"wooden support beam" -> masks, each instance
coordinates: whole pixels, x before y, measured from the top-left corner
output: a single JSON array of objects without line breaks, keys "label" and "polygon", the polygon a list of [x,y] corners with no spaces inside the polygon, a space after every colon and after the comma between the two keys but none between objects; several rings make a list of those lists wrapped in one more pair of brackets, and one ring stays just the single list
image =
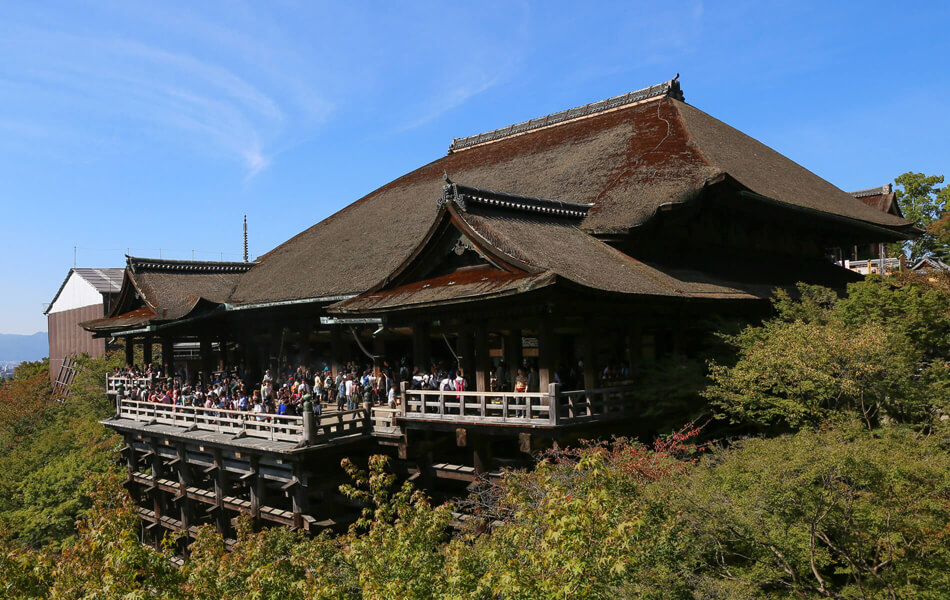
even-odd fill
[{"label": "wooden support beam", "polygon": [[559,336],[553,331],[548,316],[543,316],[538,327],[538,346],[539,354],[538,361],[539,391],[547,391],[550,384],[555,382],[555,374],[558,364],[558,357],[560,356],[559,345]]},{"label": "wooden support beam", "polygon": [[413,358],[414,367],[417,366],[427,371],[431,366],[431,353],[429,333],[429,327],[427,322],[418,321],[412,324],[413,336]]},{"label": "wooden support beam", "polygon": [[642,321],[638,318],[634,318],[628,330],[627,342],[628,350],[628,367],[631,377],[637,376],[642,358]]},{"label": "wooden support beam", "polygon": [[458,334],[458,338],[456,350],[459,356],[460,367],[467,384],[467,389],[473,389],[475,383],[476,365],[474,335],[472,331],[461,329]]},{"label": "wooden support beam", "polygon": [[263,503],[264,485],[264,480],[260,476],[259,457],[253,456],[250,460],[250,472],[240,478],[241,480],[250,479],[249,484],[250,510],[251,515],[255,518],[260,518],[260,508]]},{"label": "wooden support beam", "polygon": [[162,363],[163,366],[162,370],[164,376],[172,376],[174,372],[173,340],[164,336],[161,341]]},{"label": "wooden support beam", "polygon": [[473,462],[474,472],[476,476],[489,472],[491,469],[491,447],[488,439],[484,436],[477,436],[474,441],[473,448]]},{"label": "wooden support beam", "polygon": [[307,485],[308,479],[300,467],[298,462],[294,469],[295,477],[288,485],[293,484],[292,495],[292,510],[293,526],[299,529],[303,528],[308,529],[310,525],[305,522],[305,517],[309,516],[310,509],[309,498],[309,490]]},{"label": "wooden support beam", "polygon": [[476,325],[474,332],[474,345],[475,373],[474,390],[481,392],[490,392],[491,361],[488,343],[488,332],[484,322],[482,322]]},{"label": "wooden support beam", "polygon": [[514,389],[516,379],[519,369],[522,368],[523,357],[522,342],[522,333],[520,329],[511,329],[505,337],[504,355],[507,363],[509,384],[510,389]]},{"label": "wooden support beam", "polygon": [[214,449],[214,484],[215,506],[218,509],[215,514],[216,529],[221,535],[227,536],[229,527],[224,509],[224,491],[227,485],[227,474],[224,468],[222,453],[220,449]]},{"label": "wooden support beam", "polygon": [[597,366],[596,362],[597,354],[597,343],[596,330],[593,323],[585,322],[585,330],[582,335],[583,351],[583,381],[585,389],[594,389],[598,387]]},{"label": "wooden support beam", "polygon": [[331,346],[330,350],[331,367],[334,378],[341,373],[345,364],[343,333],[339,326],[333,326],[330,330],[330,338]]},{"label": "wooden support beam", "polygon": [[[164,477],[164,471],[163,462],[161,457],[158,453],[153,451],[151,454],[151,464],[153,483]],[[161,492],[154,486],[151,493],[153,504],[153,512],[159,520],[163,514],[163,500]],[[150,440],[152,449],[160,442],[156,437]]]},{"label": "wooden support beam", "polygon": [[152,338],[147,336],[143,340],[143,360],[144,366],[151,364],[153,358],[152,355]]},{"label": "wooden support beam", "polygon": [[187,498],[187,488],[193,485],[194,480],[191,468],[187,461],[187,450],[184,444],[179,444],[177,447],[178,457],[173,461],[177,466],[179,486],[179,496],[175,499],[179,501],[180,515],[180,519],[184,528],[187,529],[197,523],[194,514],[194,509],[193,502]]},{"label": "wooden support beam", "polygon": [[212,380],[212,373],[214,369],[212,343],[210,338],[206,337],[201,337],[199,340],[199,351],[201,360],[202,382],[204,385],[208,385]]}]

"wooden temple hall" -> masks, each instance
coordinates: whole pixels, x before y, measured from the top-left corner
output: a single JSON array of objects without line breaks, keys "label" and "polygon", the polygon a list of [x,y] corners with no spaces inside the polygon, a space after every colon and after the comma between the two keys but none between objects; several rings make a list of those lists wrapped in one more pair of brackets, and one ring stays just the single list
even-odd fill
[{"label": "wooden temple hall", "polygon": [[[141,500],[141,514],[149,531],[186,530],[211,522],[227,533],[236,514],[310,530],[344,525],[357,511],[336,489],[343,479],[340,458],[388,453],[397,472],[439,497],[461,494],[479,477],[495,477],[502,468],[529,464],[533,453],[553,443],[648,429],[642,421],[649,408],[638,396],[646,363],[695,354],[710,316],[757,318],[767,313],[772,290],[802,281],[841,288],[860,276],[831,262],[846,249],[902,240],[916,234],[911,222],[862,202],[761,143],[686,103],[677,79],[651,87],[452,142],[446,155],[373,191],[250,263],[128,259],[120,295],[108,317],[83,323],[94,335],[125,342],[129,362],[137,345],[152,362],[154,345],[171,371],[182,370],[190,380],[207,382],[223,369],[239,368],[247,385],[259,385],[264,371],[290,365],[338,371],[348,362],[428,369],[434,362],[460,369],[469,383],[465,392],[414,390],[403,384],[396,409],[374,407],[258,419],[250,413],[138,402],[126,396],[135,381],[106,382],[117,401],[116,415],[103,423],[125,437],[130,490]],[[512,375],[526,363],[538,371],[531,389],[518,393],[492,384],[493,374]]]}]

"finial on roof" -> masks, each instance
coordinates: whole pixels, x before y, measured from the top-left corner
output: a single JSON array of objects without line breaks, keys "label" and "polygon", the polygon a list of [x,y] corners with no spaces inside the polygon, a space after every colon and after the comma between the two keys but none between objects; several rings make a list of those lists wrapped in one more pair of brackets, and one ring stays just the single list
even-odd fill
[{"label": "finial on roof", "polygon": [[446,184],[450,185],[454,183],[449,177],[446,170],[444,169],[443,173],[443,177]]},{"label": "finial on roof", "polygon": [[472,136],[454,139],[448,150],[449,154],[465,149],[534,130],[553,126],[624,106],[660,98],[670,98],[681,101],[686,101],[678,81],[679,72],[673,79],[639,90],[562,111]]}]

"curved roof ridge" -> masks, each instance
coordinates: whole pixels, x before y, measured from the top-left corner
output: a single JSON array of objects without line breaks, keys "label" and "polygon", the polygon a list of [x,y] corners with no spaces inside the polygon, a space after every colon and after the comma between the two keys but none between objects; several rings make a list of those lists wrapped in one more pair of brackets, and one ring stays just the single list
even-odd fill
[{"label": "curved roof ridge", "polygon": [[682,119],[686,130],[695,142],[697,149],[713,167],[726,173],[747,188],[762,196],[790,205],[854,219],[885,227],[902,228],[912,225],[908,221],[872,208],[813,172],[765,144],[687,103],[669,99]]},{"label": "curved roof ridge", "polygon": [[651,86],[602,100],[575,107],[486,132],[460,138],[454,138],[447,153],[451,153],[539,129],[550,127],[641,102],[668,97],[685,100],[678,81],[679,73],[673,79]]}]

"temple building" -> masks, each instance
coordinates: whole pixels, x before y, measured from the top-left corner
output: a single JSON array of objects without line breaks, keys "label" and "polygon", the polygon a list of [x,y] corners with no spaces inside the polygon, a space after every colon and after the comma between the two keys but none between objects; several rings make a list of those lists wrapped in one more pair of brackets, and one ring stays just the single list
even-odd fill
[{"label": "temple building", "polygon": [[[844,251],[912,238],[917,230],[897,212],[869,205],[757,141],[686,103],[677,80],[451,142],[446,155],[377,189],[250,263],[128,259],[121,291],[109,316],[84,323],[96,336],[125,339],[128,362],[139,345],[149,363],[156,343],[172,358],[177,344],[198,345],[197,359],[168,365],[167,371],[184,370],[188,379],[206,382],[231,365],[239,365],[245,382],[259,383],[265,370],[304,364],[338,372],[347,361],[426,369],[435,361],[461,370],[469,384],[465,391],[439,392],[402,387],[400,406],[260,420],[189,407],[163,407],[118,397],[116,416],[104,423],[125,437],[131,489],[143,501],[142,516],[153,528],[186,529],[212,520],[225,532],[234,513],[313,530],[341,525],[352,510],[337,493],[340,456],[390,453],[399,472],[435,493],[462,493],[474,480],[529,461],[532,453],[553,443],[629,431],[648,409],[637,395],[643,363],[696,352],[711,316],[757,318],[766,315],[773,290],[803,281],[840,289],[861,276],[835,264]],[[512,379],[526,363],[538,372],[531,389],[519,394],[491,382]]]},{"label": "temple building", "polygon": [[85,354],[94,358],[103,355],[107,349],[107,340],[97,337],[83,329],[79,324],[85,321],[110,315],[121,288],[123,268],[72,268],[44,312],[48,319],[49,367],[51,381],[57,389],[64,389],[72,380],[73,371],[71,364],[74,357]]}]

